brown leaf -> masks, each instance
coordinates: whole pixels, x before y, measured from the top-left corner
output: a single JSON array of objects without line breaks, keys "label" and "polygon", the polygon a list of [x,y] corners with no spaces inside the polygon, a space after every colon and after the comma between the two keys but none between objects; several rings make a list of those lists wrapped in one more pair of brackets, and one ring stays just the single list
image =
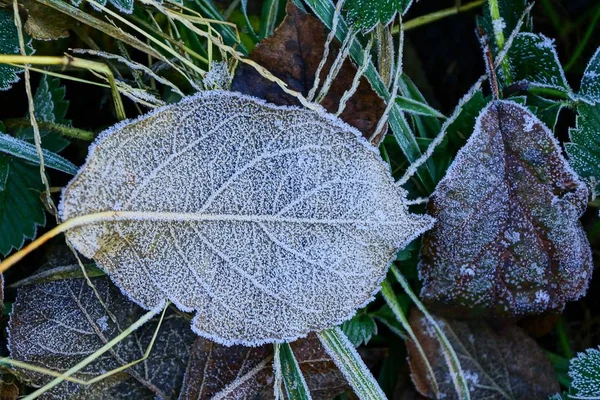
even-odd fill
[{"label": "brown leaf", "polygon": [[[274,378],[272,369],[273,359],[273,345],[267,345],[256,347],[233,346],[229,347],[198,337],[193,348],[179,400],[197,400],[217,397],[227,399],[272,399]],[[317,337],[313,333],[306,339],[301,339],[290,344],[314,399],[330,399],[348,390],[345,380],[334,364],[325,353]]]},{"label": "brown leaf", "polygon": [[[287,83],[289,88],[301,93],[306,96],[312,87],[318,66],[322,58],[327,34],[325,27],[316,17],[306,14],[295,6],[292,1],[286,7],[287,15],[274,34],[257,45],[249,57]],[[340,118],[358,129],[368,138],[373,133],[385,107],[383,100],[374,92],[367,81],[363,77],[356,93],[349,100]],[[278,105],[300,105],[296,98],[283,92],[278,85],[264,78],[251,66],[242,63],[237,69],[232,86],[232,90],[258,97]],[[351,87],[356,70],[350,61],[346,60],[328,93],[321,105],[331,113],[337,112],[340,100],[345,91]],[[336,39],[331,47],[331,52],[320,76],[322,84],[340,47],[339,43]]]},{"label": "brown leaf", "polygon": [[586,186],[570,168],[551,132],[526,108],[510,101],[493,101],[478,116],[472,137],[461,150],[431,199],[428,209],[437,220],[435,227],[424,236],[420,269],[424,284],[421,295],[427,303],[446,315],[477,315],[518,316],[562,310],[566,302],[577,299],[585,293],[592,271],[591,249],[578,219],[586,208],[588,193]]},{"label": "brown leaf", "polygon": [[[521,399],[544,399],[560,390],[553,367],[542,349],[516,325],[512,324],[497,327],[493,327],[482,321],[461,322],[456,320],[446,320],[436,317],[436,321],[443,329],[459,359],[472,399],[500,400]],[[433,369],[439,389],[439,398],[449,400],[458,398],[454,388],[444,356],[432,327],[420,311],[412,309],[409,321]],[[435,398],[434,392],[422,360],[413,342],[408,341],[409,363],[411,368],[413,381],[417,389],[421,394],[430,398]]]},{"label": "brown leaf", "polygon": [[24,25],[25,32],[33,38],[40,40],[53,40],[68,37],[70,27],[75,21],[66,15],[47,6],[41,4],[34,0],[18,0],[21,7],[26,11],[27,19]]}]

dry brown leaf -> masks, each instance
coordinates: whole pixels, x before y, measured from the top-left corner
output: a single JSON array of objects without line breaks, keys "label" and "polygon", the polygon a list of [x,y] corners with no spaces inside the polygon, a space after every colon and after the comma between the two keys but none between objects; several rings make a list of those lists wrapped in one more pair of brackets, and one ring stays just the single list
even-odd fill
[{"label": "dry brown leaf", "polygon": [[510,101],[494,101],[483,110],[477,120],[473,135],[459,153],[444,179],[440,182],[429,204],[429,213],[437,219],[434,229],[425,234],[419,273],[424,280],[422,296],[426,302],[447,316],[481,315],[518,316],[562,310],[566,302],[577,299],[585,293],[592,271],[591,249],[579,220],[587,205],[588,192],[585,185],[572,170],[562,155],[559,144],[542,122],[524,107]]},{"label": "dry brown leaf", "polygon": [[[265,345],[258,347],[231,346],[227,347],[199,337],[196,341],[191,354],[180,398],[179,400],[196,400],[217,398],[224,399],[273,399],[273,387],[274,379],[272,367],[273,361],[273,345]],[[319,341],[313,333],[306,339],[302,339],[292,343],[291,346],[314,399],[330,399],[349,389],[342,375],[324,351]]]},{"label": "dry brown leaf", "polygon": [[36,40],[54,40],[67,37],[69,36],[69,30],[72,24],[76,23],[73,19],[64,14],[49,7],[41,4],[34,0],[19,0],[20,6],[25,10],[27,17],[24,27],[26,33]]},{"label": "dry brown leaf", "polygon": [[[323,24],[315,17],[305,13],[289,2],[286,9],[287,16],[271,37],[260,42],[251,53],[250,58],[287,83],[289,88],[301,93],[306,96],[312,87],[317,69],[323,55],[327,32]],[[368,82],[363,77],[356,93],[349,99],[344,112],[339,116],[342,120],[360,130],[368,139],[375,130],[378,121],[385,109],[385,103],[372,89]],[[279,105],[301,105],[295,98],[283,92],[278,85],[264,78],[251,66],[243,64],[238,67],[233,81],[232,90],[258,97]],[[340,100],[345,91],[351,87],[356,70],[350,61],[346,60],[321,105],[328,111],[333,113],[337,112]],[[339,49],[339,43],[336,39],[331,47],[331,52],[320,76],[322,83],[325,78]]]},{"label": "dry brown leaf", "polygon": [[[443,330],[457,354],[469,388],[471,399],[483,400],[544,399],[557,392],[560,388],[552,365],[543,351],[532,338],[527,335],[517,326],[512,324],[494,327],[483,321],[475,321],[463,322],[455,320],[447,320],[435,317],[436,321]],[[438,384],[440,394],[438,398],[447,400],[458,399],[442,350],[432,326],[420,311],[413,309],[410,316],[410,324],[423,348],[432,367]],[[411,371],[414,384],[421,394],[430,398],[436,398],[424,365],[413,342],[407,341]]]}]

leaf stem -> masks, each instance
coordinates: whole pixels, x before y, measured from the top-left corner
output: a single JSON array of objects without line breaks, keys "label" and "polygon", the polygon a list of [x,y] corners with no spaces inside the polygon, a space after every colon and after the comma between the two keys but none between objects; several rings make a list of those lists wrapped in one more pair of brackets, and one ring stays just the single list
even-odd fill
[{"label": "leaf stem", "polygon": [[54,56],[29,56],[7,55],[0,55],[0,64],[13,64],[24,65],[28,64],[39,65],[61,65],[67,67],[72,67],[91,70],[105,75],[110,85],[113,97],[116,113],[119,120],[124,120],[126,117],[124,108],[113,73],[107,65],[97,62],[69,56],[58,57]]},{"label": "leaf stem", "polygon": [[[500,9],[499,5],[498,0],[488,0],[489,9],[492,20],[493,31],[498,53],[504,50],[505,42],[504,30],[505,23],[502,18],[500,14]],[[510,67],[508,63],[508,59],[505,57],[502,61],[501,65],[502,67],[504,78],[505,83],[508,84],[512,83],[510,72]],[[492,64],[491,64],[493,69],[493,62]]]},{"label": "leaf stem", "polygon": [[[65,136],[77,139],[89,141],[93,140],[95,136],[93,132],[68,126],[59,124],[52,123],[48,122],[38,121],[39,127],[43,129],[53,131],[61,134]],[[7,119],[3,121],[6,127],[9,128],[29,127],[30,123],[25,119]]]},{"label": "leaf stem", "polygon": [[362,360],[354,347],[339,327],[336,327],[322,331],[317,334],[324,348],[345,377],[357,396],[362,400],[377,400],[386,399],[385,395],[375,379]]},{"label": "leaf stem", "polygon": [[[471,10],[481,6],[488,0],[477,0],[457,7],[451,7],[414,18],[405,22],[403,26],[405,31],[429,24],[447,17]],[[399,26],[395,26],[391,29],[393,34],[397,34],[399,31]]]}]

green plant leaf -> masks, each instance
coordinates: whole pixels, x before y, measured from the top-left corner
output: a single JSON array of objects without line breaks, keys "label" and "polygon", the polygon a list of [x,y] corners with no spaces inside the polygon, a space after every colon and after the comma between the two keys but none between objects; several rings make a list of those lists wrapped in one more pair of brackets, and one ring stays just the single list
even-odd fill
[{"label": "green plant leaf", "polygon": [[40,194],[43,190],[38,167],[7,155],[0,155],[0,171],[4,171],[5,180],[3,189],[0,193],[0,252],[4,257],[14,249],[20,249],[23,245],[25,240],[34,238],[38,226],[44,226],[46,222],[44,208],[40,199]]},{"label": "green plant leaf", "polygon": [[[14,22],[12,9],[8,8],[0,8],[0,54],[20,54],[18,32]],[[19,74],[24,70],[22,68],[10,66],[4,64],[0,64],[0,90],[7,90],[11,88],[14,83],[18,82],[19,78]],[[29,54],[33,53],[33,49],[31,46],[31,40],[29,37],[25,37],[26,51]]]},{"label": "green plant leaf", "polygon": [[509,62],[512,81],[521,82],[526,82],[531,86],[554,89],[567,94],[572,92],[567,81],[561,64],[559,61],[554,42],[553,40],[541,34],[527,33],[519,33],[515,38],[507,55]]},{"label": "green plant leaf", "polygon": [[595,348],[589,348],[584,352],[579,354],[570,361],[569,368],[569,376],[572,380],[571,387],[574,392],[573,395],[589,398],[597,398],[600,394],[600,351]]},{"label": "green plant leaf", "polygon": [[[495,57],[499,52],[496,41],[494,40],[497,31],[501,31],[505,39],[509,37],[513,31],[517,26],[520,19],[526,9],[528,4],[528,0],[497,0],[499,9],[500,19],[495,24],[492,18],[488,4],[484,4],[483,9],[483,17],[478,18],[478,24],[483,28],[491,46],[492,51]],[[531,19],[527,16],[524,25],[520,31],[528,31],[531,26]]]},{"label": "green plant leaf", "polygon": [[[46,222],[44,207],[40,197],[41,193],[44,189],[40,176],[37,153],[34,145],[30,143],[33,139],[33,132],[31,128],[19,129],[15,134],[15,138],[2,132],[4,126],[0,126],[0,153],[10,153],[0,155],[0,177],[4,176],[4,185],[0,185],[0,252],[4,257],[14,249],[20,249],[23,245],[25,240],[34,238],[38,226],[44,226]],[[49,78],[44,74],[34,96],[34,106],[36,110],[36,116],[40,122],[49,122],[67,124],[71,122],[64,119],[68,105],[64,98],[64,88],[60,87],[58,78]],[[47,167],[73,174],[78,170],[72,163],[54,153],[65,147],[68,141],[59,134],[41,130],[43,152]]]},{"label": "green plant leaf", "polygon": [[391,22],[398,12],[404,14],[412,3],[412,0],[346,0],[344,7],[347,13],[348,21],[352,24],[354,28],[363,32],[363,33],[371,31],[379,23],[386,25]]},{"label": "green plant leaf", "polygon": [[576,127],[569,130],[569,134],[571,142],[565,144],[565,149],[570,159],[570,163],[573,168],[581,177],[585,178],[595,194],[600,193],[600,49],[598,49],[586,68],[580,89],[580,95],[587,97],[587,101],[581,101],[577,108]]},{"label": "green plant leaf", "polygon": [[355,347],[368,343],[372,337],[372,336],[377,334],[377,326],[374,320],[370,315],[363,313],[359,313],[351,319],[343,323],[341,327],[342,330]]}]

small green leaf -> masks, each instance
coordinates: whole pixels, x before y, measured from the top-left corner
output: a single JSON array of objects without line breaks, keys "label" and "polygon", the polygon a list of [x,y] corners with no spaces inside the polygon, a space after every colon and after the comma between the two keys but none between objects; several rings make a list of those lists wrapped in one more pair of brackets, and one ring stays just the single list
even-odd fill
[{"label": "small green leaf", "polygon": [[584,74],[580,89],[580,95],[587,97],[591,102],[580,102],[577,109],[576,127],[569,131],[571,143],[565,143],[565,149],[570,159],[570,164],[581,177],[586,178],[595,194],[600,193],[600,48],[592,58],[587,67]]},{"label": "small green leaf", "polygon": [[[0,9],[0,54],[20,54],[18,34],[13,17],[13,12],[9,9]],[[0,64],[0,90],[4,91],[10,89],[19,79],[19,75],[23,70],[22,68],[5,65]],[[29,54],[33,53],[33,49],[31,46],[31,39],[28,37],[25,38],[26,46],[26,52]]]},{"label": "small green leaf", "polygon": [[[4,133],[0,132],[0,152],[5,153],[36,164],[39,164],[39,160],[36,147],[30,143],[13,137]],[[73,175],[77,173],[78,167],[73,164],[69,161],[55,153],[43,149],[44,162],[46,167],[58,170]]]},{"label": "small green leaf", "polygon": [[554,42],[553,40],[541,34],[525,33],[519,33],[515,38],[508,53],[508,58],[510,61],[510,70],[512,77],[512,81],[525,81],[534,86],[548,88],[552,88],[568,94],[571,90],[565,76],[564,71],[559,61]]},{"label": "small green leaf", "polygon": [[579,398],[597,398],[600,394],[600,351],[594,348],[590,348],[583,353],[579,353],[575,358],[571,359],[569,369],[569,375],[572,379],[571,388]]},{"label": "small green leaf", "polygon": [[288,342],[280,345],[280,358],[283,375],[283,379],[288,399],[293,400],[307,400],[311,399],[310,393],[308,387],[298,363]]},{"label": "small green leaf", "polygon": [[565,102],[549,99],[535,95],[529,95],[527,101],[527,105],[542,122],[554,132],[555,127],[561,110],[565,106]]},{"label": "small green leaf", "polygon": [[446,117],[441,113],[429,105],[419,101],[407,97],[399,96],[396,99],[396,103],[400,108],[400,109],[409,113],[439,118],[445,119]]},{"label": "small green leaf", "polygon": [[[478,23],[484,30],[489,40],[494,57],[498,54],[497,44],[494,39],[496,36],[496,31],[500,30],[505,39],[509,37],[518,24],[520,19],[527,7],[527,0],[497,0],[500,16],[498,22],[494,23],[490,13],[490,7],[485,3],[483,7],[483,18],[478,18]],[[526,17],[525,23],[520,31],[527,31],[531,28],[530,18]]]},{"label": "small green leaf", "polygon": [[14,249],[18,249],[23,246],[25,239],[32,239],[35,235],[38,226],[44,226],[46,222],[44,210],[40,197],[43,187],[40,178],[38,167],[34,166],[10,156],[0,154],[0,171],[8,170],[4,187],[0,194],[0,252],[4,257]]},{"label": "small green leaf", "polygon": [[349,320],[343,323],[341,327],[342,330],[355,347],[365,344],[366,345],[370,340],[372,336],[377,334],[377,325],[371,316],[363,313],[359,313]]},{"label": "small green leaf", "polygon": [[600,46],[591,59],[587,66],[585,71],[581,82],[579,94],[596,100],[600,102]]},{"label": "small green leaf", "polygon": [[403,13],[412,5],[412,0],[347,0],[345,4],[345,8],[347,12],[347,18],[354,28],[363,32],[369,32],[379,23],[386,25],[391,22],[398,12]]}]

